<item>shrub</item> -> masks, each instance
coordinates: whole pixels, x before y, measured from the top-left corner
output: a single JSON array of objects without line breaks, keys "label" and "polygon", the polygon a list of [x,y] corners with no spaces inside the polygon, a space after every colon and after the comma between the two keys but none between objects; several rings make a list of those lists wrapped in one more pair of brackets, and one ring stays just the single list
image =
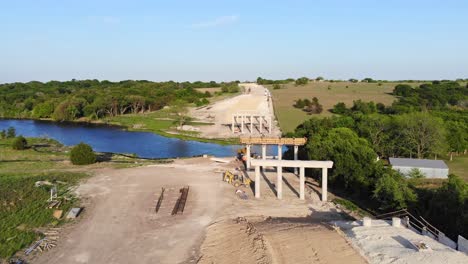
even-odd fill
[{"label": "shrub", "polygon": [[5,137],[10,138],[14,138],[16,135],[16,129],[13,127],[9,127],[7,131],[7,136]]},{"label": "shrub", "polygon": [[306,104],[305,103],[302,99],[298,99],[298,101],[297,99],[294,105],[295,108],[303,109]]},{"label": "shrub", "polygon": [[411,169],[407,176],[410,178],[413,178],[417,179],[421,178],[425,178],[425,174],[422,172],[417,168],[412,168],[414,169]]},{"label": "shrub", "polygon": [[274,90],[280,89],[283,87],[279,84],[274,84],[273,87]]},{"label": "shrub", "polygon": [[15,138],[12,144],[12,148],[16,150],[23,150],[27,148],[27,140],[22,136],[18,136],[20,137]]},{"label": "shrub", "polygon": [[0,137],[1,139],[5,139],[6,137],[6,132],[7,131],[4,130],[0,131]]},{"label": "shrub", "polygon": [[334,106],[332,110],[332,113],[339,114],[345,114],[349,111],[348,110],[346,106],[345,103],[341,102],[340,102],[335,105]]},{"label": "shrub", "polygon": [[302,77],[298,79],[295,82],[296,86],[302,85],[306,85],[308,83],[309,79],[306,77]]},{"label": "shrub", "polygon": [[84,143],[79,143],[79,144],[73,147],[71,151],[70,156],[71,162],[75,165],[83,165],[92,164],[96,162],[96,156],[92,148],[88,145]]}]

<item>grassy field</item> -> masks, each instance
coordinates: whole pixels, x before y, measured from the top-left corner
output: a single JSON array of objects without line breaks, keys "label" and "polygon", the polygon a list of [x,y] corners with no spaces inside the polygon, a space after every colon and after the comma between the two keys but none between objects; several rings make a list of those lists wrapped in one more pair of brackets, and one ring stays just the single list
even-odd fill
[{"label": "grassy field", "polygon": [[58,220],[52,217],[53,209],[46,208],[51,186],[35,187],[35,181],[47,181],[57,184],[59,196],[62,202],[59,209],[66,213],[72,206],[76,205],[77,201],[70,192],[69,188],[75,185],[82,179],[88,176],[88,172],[94,169],[106,167],[118,168],[123,167],[133,167],[156,162],[136,159],[131,159],[121,156],[106,157],[106,161],[86,166],[74,166],[69,161],[69,147],[65,147],[53,140],[40,138],[28,138],[29,149],[23,150],[14,150],[10,147],[14,139],[0,139],[0,262],[39,239],[42,235],[37,231],[44,227],[55,226],[66,221],[62,219]]},{"label": "grassy field", "polygon": [[[301,110],[293,107],[295,100],[308,98],[310,101],[313,97],[317,97],[325,110],[318,116],[329,116],[333,114],[329,111],[337,102],[344,102],[348,107],[351,106],[354,100],[373,101],[382,103],[389,106],[396,98],[390,94],[394,88],[398,84],[394,83],[383,83],[380,87],[378,83],[325,82],[312,82],[302,86],[297,86],[293,83],[283,85],[283,89],[279,89],[275,90],[269,87],[272,93],[275,113],[283,133],[291,132],[301,123],[312,116]],[[419,85],[414,83],[412,86]]]},{"label": "grassy field", "polygon": [[461,155],[459,156],[453,156],[453,160],[451,161],[446,161],[446,163],[449,168],[449,172],[461,177],[462,178],[467,182],[468,182],[468,155]]}]

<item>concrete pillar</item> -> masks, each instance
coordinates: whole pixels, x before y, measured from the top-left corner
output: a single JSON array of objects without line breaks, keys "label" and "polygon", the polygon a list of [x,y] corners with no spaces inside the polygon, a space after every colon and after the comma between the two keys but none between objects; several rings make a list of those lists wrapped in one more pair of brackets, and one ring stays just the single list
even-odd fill
[{"label": "concrete pillar", "polygon": [[251,154],[251,145],[247,145],[246,148],[246,169],[249,170],[250,170],[250,166]]},{"label": "concrete pillar", "polygon": [[259,123],[260,127],[259,130],[261,134],[263,130],[263,117],[261,116],[259,116]]},{"label": "concrete pillar", "polygon": [[271,135],[272,131],[272,119],[273,118],[269,117],[269,132]]},{"label": "concrete pillar", "polygon": [[255,168],[255,198],[260,198],[260,168],[261,167],[257,166]]},{"label": "concrete pillar", "polygon": [[367,217],[364,217],[363,220],[363,226],[366,227],[370,227],[372,226],[372,222],[371,218]]},{"label": "concrete pillar", "polygon": [[[277,160],[282,160],[282,145],[278,145],[278,149]],[[278,170],[282,169],[282,167],[277,167],[277,171]]]},{"label": "concrete pillar", "polygon": [[328,178],[328,172],[327,168],[322,168],[322,201],[325,202],[327,201],[327,186],[328,182],[327,176]]},{"label": "concrete pillar", "polygon": [[[261,148],[262,148],[262,160],[265,160],[266,158],[266,145],[263,144]],[[262,166],[261,170],[264,171],[265,167]]]},{"label": "concrete pillar", "polygon": [[244,117],[242,114],[241,119],[241,133],[244,134]]},{"label": "concrete pillar", "polygon": [[395,227],[400,227],[401,225],[401,219],[397,217],[392,217],[392,226]]},{"label": "concrete pillar", "polygon": [[300,167],[300,199],[303,200],[305,199],[305,171],[304,167]]},{"label": "concrete pillar", "polygon": [[277,197],[278,199],[282,199],[282,167],[278,166],[277,169]]},{"label": "concrete pillar", "polygon": [[[298,146],[295,145],[294,148],[294,160],[298,160]],[[294,169],[294,174],[296,174],[297,176],[298,172],[297,167],[295,168]]]},{"label": "concrete pillar", "polygon": [[253,131],[253,117],[251,114],[250,119],[250,132],[252,135]]},{"label": "concrete pillar", "polygon": [[235,131],[235,117],[233,114],[232,119],[232,126],[231,126],[233,134]]}]

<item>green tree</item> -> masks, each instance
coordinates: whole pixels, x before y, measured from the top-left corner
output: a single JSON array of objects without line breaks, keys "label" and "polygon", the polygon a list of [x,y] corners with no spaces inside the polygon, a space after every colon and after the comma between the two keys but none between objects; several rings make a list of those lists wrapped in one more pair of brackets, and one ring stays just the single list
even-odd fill
[{"label": "green tree", "polygon": [[300,77],[302,78],[298,78],[295,82],[295,83],[297,86],[302,85],[306,85],[308,83],[309,79],[306,77]]},{"label": "green tree", "polygon": [[1,139],[5,139],[6,137],[6,131],[5,130],[1,130],[0,133],[0,137]]},{"label": "green tree", "polygon": [[417,200],[417,196],[408,185],[403,177],[398,173],[394,171],[386,170],[382,176],[377,180],[373,194],[373,198],[380,202],[380,208],[384,210],[391,209],[399,209],[406,208],[408,204]]},{"label": "green tree", "polygon": [[453,152],[459,153],[460,152],[464,152],[468,147],[468,127],[465,122],[453,121],[446,121],[445,125],[447,133],[447,141],[450,151],[450,161],[452,158]]},{"label": "green tree", "polygon": [[373,114],[371,115],[366,115],[362,116],[357,124],[357,131],[360,136],[365,138],[369,141],[375,152],[379,154],[379,156],[388,156],[387,149],[389,137],[390,123],[390,117],[383,115]]},{"label": "green tree", "polygon": [[26,139],[22,136],[19,136],[15,138],[12,144],[12,148],[15,150],[23,150],[27,148],[28,143]]},{"label": "green tree", "polygon": [[334,161],[334,165],[330,175],[330,182],[337,186],[356,193],[363,192],[367,192],[372,184],[372,179],[374,176],[374,168],[377,156],[367,141],[363,138],[359,138],[357,134],[348,128],[335,128],[326,132],[322,135],[317,135],[309,139],[306,149],[310,159],[315,160],[330,160]]},{"label": "green tree", "polygon": [[429,156],[431,154],[443,154],[447,148],[445,133],[443,122],[440,118],[433,117],[427,113],[417,112],[398,116],[396,117],[397,125],[396,132],[394,137],[407,146],[407,152],[416,154],[419,159]]},{"label": "green tree", "polygon": [[348,113],[349,110],[347,108],[345,103],[344,102],[340,102],[335,105],[334,106],[332,110],[333,113],[338,114],[344,114]]},{"label": "green tree", "polygon": [[417,168],[413,168],[413,170],[412,168],[408,174],[408,177],[412,179],[416,179],[425,178],[425,174],[421,172],[422,171]]},{"label": "green tree", "polygon": [[400,84],[396,85],[393,91],[393,94],[397,96],[402,96],[406,97],[411,96],[413,92],[413,88],[409,85],[405,84]]},{"label": "green tree", "polygon": [[36,105],[33,109],[33,117],[38,118],[48,118],[52,117],[52,115],[55,109],[55,106],[53,102],[49,101],[47,102],[41,103]]},{"label": "green tree", "polygon": [[75,165],[83,165],[92,164],[96,162],[96,156],[92,148],[88,145],[82,142],[73,147],[70,153],[70,158],[71,162]]},{"label": "green tree", "polygon": [[14,127],[10,127],[7,129],[6,138],[12,138],[16,137],[16,129]]}]

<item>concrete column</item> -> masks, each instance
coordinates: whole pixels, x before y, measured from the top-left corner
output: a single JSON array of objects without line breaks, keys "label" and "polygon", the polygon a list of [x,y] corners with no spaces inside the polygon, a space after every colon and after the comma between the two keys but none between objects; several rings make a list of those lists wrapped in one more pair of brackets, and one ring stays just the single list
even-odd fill
[{"label": "concrete column", "polygon": [[260,198],[260,168],[261,167],[257,166],[255,168],[255,198]]},{"label": "concrete column", "polygon": [[327,180],[328,175],[328,171],[327,168],[322,168],[322,201],[325,202],[327,201],[327,184],[328,178]]},{"label": "concrete column", "polygon": [[244,134],[244,116],[241,116],[241,133]]},{"label": "concrete column", "polygon": [[251,114],[250,119],[250,132],[252,135],[253,131],[253,117]]},{"label": "concrete column", "polygon": [[261,116],[259,116],[259,123],[260,127],[259,130],[261,134],[263,130],[263,117]]},{"label": "concrete column", "polygon": [[[262,160],[266,160],[266,145],[262,145],[261,147],[262,151],[261,149],[262,153]],[[265,167],[262,166],[261,170],[264,171]]]},{"label": "concrete column", "polygon": [[[278,149],[277,160],[280,160],[278,161],[282,160],[282,145],[278,145]],[[277,170],[282,170],[282,167],[277,167]]]},{"label": "concrete column", "polygon": [[250,166],[251,154],[251,145],[247,145],[246,148],[246,157],[247,155],[246,164],[246,169],[249,170],[250,170]]},{"label": "concrete column", "polygon": [[283,167],[279,166],[277,168],[277,197],[278,199],[282,199],[282,168]]},{"label": "concrete column", "polygon": [[[298,146],[295,145],[294,148],[294,160],[298,160]],[[298,172],[297,167],[295,168],[294,169],[294,174],[296,174],[297,176]]]},{"label": "concrete column", "polygon": [[300,199],[303,200],[305,199],[305,171],[304,167],[300,167]]},{"label": "concrete column", "polygon": [[232,132],[235,133],[236,120],[236,116],[234,114],[232,117]]},{"label": "concrete column", "polygon": [[282,160],[282,145],[278,145],[278,155],[277,153],[278,158],[276,159],[281,160]]},{"label": "concrete column", "polygon": [[269,132],[271,135],[272,131],[272,119],[273,118],[269,117]]}]

